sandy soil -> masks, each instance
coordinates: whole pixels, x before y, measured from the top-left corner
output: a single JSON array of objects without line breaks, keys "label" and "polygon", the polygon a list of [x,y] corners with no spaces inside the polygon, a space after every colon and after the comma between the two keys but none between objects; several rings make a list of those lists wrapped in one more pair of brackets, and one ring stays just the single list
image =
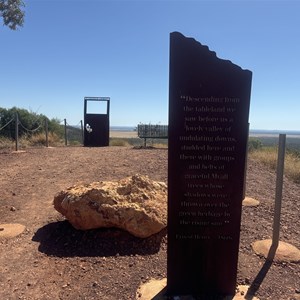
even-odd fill
[{"label": "sandy soil", "polygon": [[[0,155],[0,223],[19,223],[26,226],[26,230],[19,236],[11,239],[0,239],[0,299],[87,299],[120,300],[135,299],[136,290],[141,283],[153,278],[160,279],[166,277],[166,231],[145,240],[134,238],[128,234],[116,229],[102,229],[86,231],[77,231],[54,210],[52,203],[54,195],[59,191],[77,183],[87,183],[104,180],[115,180],[138,173],[146,175],[153,179],[167,182],[167,151],[163,149],[135,149],[123,147],[91,148],[75,147],[29,149],[24,152],[16,153],[1,150]],[[273,201],[275,192],[275,173],[258,163],[249,159],[247,182],[247,196],[258,199],[261,203],[258,207],[243,207],[238,274],[238,284],[249,284],[259,299],[285,300],[299,299],[300,287],[300,264],[292,263],[267,263],[264,258],[259,257],[252,251],[251,243],[258,239],[272,238]],[[282,222],[281,239],[300,248],[300,186],[284,178],[284,195],[282,211]]]}]

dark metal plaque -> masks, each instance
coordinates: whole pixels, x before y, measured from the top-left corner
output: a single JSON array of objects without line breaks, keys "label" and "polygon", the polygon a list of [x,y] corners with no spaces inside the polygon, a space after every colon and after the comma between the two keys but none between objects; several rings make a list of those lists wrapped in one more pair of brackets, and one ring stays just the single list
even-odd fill
[{"label": "dark metal plaque", "polygon": [[220,59],[207,47],[191,38],[187,38],[175,31],[170,37],[169,119],[169,155],[168,178],[168,245],[167,290],[170,295],[196,295],[205,299],[218,299],[222,296],[235,294],[242,203],[243,195],[248,133],[248,121],[252,73],[243,69],[229,61]]}]

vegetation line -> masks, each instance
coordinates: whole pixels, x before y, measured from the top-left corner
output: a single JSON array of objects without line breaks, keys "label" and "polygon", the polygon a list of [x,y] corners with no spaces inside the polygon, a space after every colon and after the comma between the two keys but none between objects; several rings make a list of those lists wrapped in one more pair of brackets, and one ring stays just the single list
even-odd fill
[{"label": "vegetation line", "polygon": [[[269,146],[264,146],[261,140],[257,139],[253,139],[249,138],[249,157],[255,160],[262,162],[273,170],[276,170],[277,165],[277,161],[278,149],[277,145]],[[300,183],[300,152],[299,148],[294,145],[291,147],[287,147],[286,151],[284,168],[284,172],[287,177],[291,179],[296,183]],[[300,138],[299,141],[300,144]]]},{"label": "vegetation line", "polygon": [[[19,130],[19,144],[21,149],[32,147],[41,147],[46,146],[45,121],[47,119],[48,127],[48,145],[54,147],[65,145],[64,127],[59,119],[53,119],[49,120],[46,116],[14,107],[11,109],[5,109],[0,107],[0,149],[14,149],[15,125],[13,119],[17,112],[22,125]],[[274,170],[276,170],[277,162],[277,151],[278,137],[274,136],[270,137],[262,137],[256,138],[250,137],[248,145],[249,152],[249,156],[253,159],[260,161]],[[287,147],[285,159],[285,175],[290,178],[296,183],[300,183],[300,138],[287,138]],[[143,143],[143,139],[137,138],[110,138],[110,146],[142,147]],[[68,145],[74,146],[78,145],[82,145],[82,136],[80,128],[67,126],[67,135]],[[147,145],[151,147],[162,148],[167,148],[168,144],[168,139],[147,139]]]}]

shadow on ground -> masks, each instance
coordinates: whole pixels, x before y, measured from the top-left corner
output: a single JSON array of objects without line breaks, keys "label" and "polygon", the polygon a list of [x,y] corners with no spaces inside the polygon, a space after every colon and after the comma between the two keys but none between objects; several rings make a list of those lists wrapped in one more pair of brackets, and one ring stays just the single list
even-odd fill
[{"label": "shadow on ground", "polygon": [[249,288],[247,293],[245,297],[246,300],[250,300],[253,299],[253,295],[255,295],[259,289],[273,263],[274,257],[275,259],[275,254],[278,247],[278,242],[277,244],[272,243],[271,248],[270,246],[269,252],[267,256],[267,258],[264,264],[259,272],[253,282]]},{"label": "shadow on ground", "polygon": [[59,221],[48,224],[37,230],[32,240],[40,243],[39,247],[39,251],[48,255],[63,257],[72,257],[76,256],[81,257],[88,256],[92,257],[97,256],[112,256],[119,255],[124,256],[137,254],[140,255],[145,255],[154,254],[159,251],[162,240],[166,234],[166,229],[157,234],[145,239],[137,238],[122,230],[112,228],[108,229],[96,229],[84,231],[74,229],[68,221]]}]

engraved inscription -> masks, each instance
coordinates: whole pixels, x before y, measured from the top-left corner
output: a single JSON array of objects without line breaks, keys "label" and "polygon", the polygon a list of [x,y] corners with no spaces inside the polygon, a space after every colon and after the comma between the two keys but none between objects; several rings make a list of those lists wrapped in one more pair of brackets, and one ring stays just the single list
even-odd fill
[{"label": "engraved inscription", "polygon": [[[192,226],[204,228],[209,226],[223,228],[226,232],[226,226],[230,224],[231,214],[228,210],[230,208],[231,190],[227,186],[230,180],[232,166],[235,162],[236,158],[236,148],[237,138],[234,133],[234,128],[235,116],[239,110],[240,98],[227,96],[223,97],[210,96],[208,97],[201,97],[186,95],[181,95],[180,100],[182,104],[184,114],[183,119],[184,120],[182,134],[178,135],[178,142],[180,146],[179,160],[185,162],[186,165],[184,177],[185,182],[184,186],[185,190],[180,205],[181,209],[178,215],[178,222],[180,226],[185,227]],[[233,239],[229,236],[218,234],[214,236],[212,232],[211,234],[204,237],[226,241]],[[185,235],[179,234],[177,239],[197,239],[196,234]]]}]

